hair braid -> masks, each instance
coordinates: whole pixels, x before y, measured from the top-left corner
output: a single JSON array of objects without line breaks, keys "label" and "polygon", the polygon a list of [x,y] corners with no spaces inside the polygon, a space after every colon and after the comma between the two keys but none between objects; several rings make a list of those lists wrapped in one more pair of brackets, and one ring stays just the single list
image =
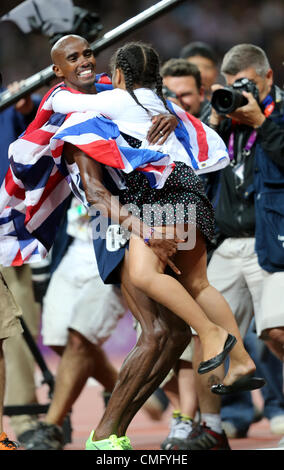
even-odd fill
[{"label": "hair braid", "polygon": [[167,102],[163,94],[163,80],[158,70],[157,74],[156,83],[156,93],[163,103],[166,109],[172,114],[173,114],[171,110],[168,106]]},{"label": "hair braid", "polygon": [[173,114],[167,104],[162,92],[162,82],[163,80],[160,74],[160,63],[158,54],[152,47],[143,43],[135,42],[133,43],[129,43],[119,49],[113,58],[111,62],[113,69],[117,68],[121,69],[124,75],[126,89],[138,105],[141,106],[151,117],[151,112],[140,103],[134,92],[134,85],[140,85],[146,88],[155,89],[157,95],[161,100],[167,111]]},{"label": "hair braid", "polygon": [[[139,84],[140,66],[137,67],[136,60],[132,67],[129,62],[131,59],[129,53],[127,54],[128,51],[121,48],[118,52],[117,57],[116,64],[123,72],[125,81],[126,89],[138,105],[142,107],[148,114],[152,113],[140,103],[133,90],[134,84],[138,82]],[[139,61],[138,64],[139,66]]]},{"label": "hair braid", "polygon": [[158,54],[152,47],[148,46],[144,46],[147,50],[148,59],[146,65],[145,63],[145,67],[148,71],[147,79],[152,85],[155,84],[156,92],[157,96],[159,97],[167,111],[171,114],[173,114],[171,110],[168,106],[162,90],[163,88],[163,79],[160,74],[160,62]]}]

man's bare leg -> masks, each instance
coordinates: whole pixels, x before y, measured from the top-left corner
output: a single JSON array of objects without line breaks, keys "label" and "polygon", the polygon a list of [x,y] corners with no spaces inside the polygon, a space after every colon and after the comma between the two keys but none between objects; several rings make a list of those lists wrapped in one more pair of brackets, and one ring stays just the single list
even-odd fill
[{"label": "man's bare leg", "polygon": [[191,331],[183,321],[170,312],[154,303],[141,292],[130,284],[127,268],[127,253],[121,276],[122,290],[127,300],[130,309],[141,325],[142,332],[135,346],[125,360],[119,373],[119,377],[102,419],[96,429],[94,439],[99,440],[107,438],[112,434],[120,436],[125,435],[128,425],[146,400],[160,384],[180,356],[191,339]]},{"label": "man's bare leg", "polygon": [[203,375],[198,374],[197,371],[199,365],[202,358],[202,351],[201,344],[196,336],[193,358],[193,366],[195,374],[195,385],[198,398],[200,412],[203,413],[219,414],[221,409],[221,397],[212,393],[211,390],[211,386],[215,384],[219,383],[223,380],[224,374],[224,366],[223,364],[214,370]]}]

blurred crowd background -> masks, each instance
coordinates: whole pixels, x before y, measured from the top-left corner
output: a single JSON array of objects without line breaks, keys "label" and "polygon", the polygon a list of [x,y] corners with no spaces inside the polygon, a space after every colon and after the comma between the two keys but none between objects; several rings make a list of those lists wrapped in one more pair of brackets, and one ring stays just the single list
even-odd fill
[{"label": "blurred crowd background", "polygon": [[[187,0],[174,9],[133,33],[123,40],[101,52],[97,58],[97,72],[108,71],[108,65],[111,54],[120,44],[130,40],[142,40],[150,43],[157,49],[160,54],[162,62],[172,57],[178,57],[182,47],[192,41],[204,41],[212,45],[220,60],[228,49],[236,43],[250,42],[261,46],[267,53],[275,74],[275,82],[282,88],[284,84],[284,0],[240,0],[236,1],[220,0]],[[50,65],[50,43],[47,37],[39,33],[24,34],[12,22],[0,22],[0,69],[3,75],[5,85],[15,80],[24,79]],[[74,5],[97,13],[103,26],[102,35],[159,1],[152,0],[77,0],[73,0]],[[0,11],[0,17],[22,2],[14,0],[1,0]]]}]

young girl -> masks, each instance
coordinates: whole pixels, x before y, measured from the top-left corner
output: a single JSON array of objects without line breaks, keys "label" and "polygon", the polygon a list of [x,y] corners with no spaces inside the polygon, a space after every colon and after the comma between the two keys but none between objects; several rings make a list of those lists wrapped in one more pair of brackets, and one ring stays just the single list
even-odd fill
[{"label": "young girl", "polygon": [[[224,382],[225,386],[241,387],[249,389],[261,387],[263,382],[254,381],[250,376],[255,371],[255,365],[244,348],[236,322],[228,305],[219,292],[209,285],[206,274],[207,264],[206,239],[210,239],[214,233],[214,216],[212,207],[205,195],[200,181],[194,172],[189,154],[173,133],[163,145],[155,145],[153,149],[169,156],[169,166],[174,162],[175,166],[159,189],[152,188],[142,171],[124,172],[126,186],[119,192],[119,200],[122,205],[133,204],[140,209],[141,223],[138,230],[132,225],[132,234],[129,247],[129,273],[132,283],[155,301],[162,304],[181,318],[196,331],[200,338],[203,351],[203,361],[199,367],[199,373],[205,373],[219,366],[230,352],[230,366]],[[159,71],[159,57],[152,47],[140,43],[130,43],[119,49],[112,60],[114,90],[110,90],[97,95],[72,95],[66,91],[57,92],[53,98],[53,110],[65,114],[70,112],[91,110],[109,118],[118,125],[121,135],[116,141],[121,144],[122,138],[133,148],[149,148],[147,141],[147,133],[151,123],[151,117],[162,112],[170,112],[162,94],[162,81]],[[94,171],[93,188],[85,164],[81,165],[78,160],[78,169],[89,203],[103,202],[110,209],[109,199],[110,194],[99,180],[100,176]],[[196,241],[193,249],[177,251],[177,244],[180,240],[178,234],[181,227],[187,233],[189,227],[196,224]],[[141,213],[147,204],[157,204],[161,209],[161,222],[157,228],[153,214],[145,221]],[[173,209],[170,221],[162,209],[169,203]],[[178,275],[178,279],[165,273],[168,263]],[[193,205],[196,209],[196,221],[188,207]],[[120,217],[118,222],[127,224],[130,217]],[[56,138],[65,138],[60,131]],[[183,205],[182,214],[177,208]],[[167,240],[170,232],[172,239]],[[174,256],[174,262],[169,256]]]}]

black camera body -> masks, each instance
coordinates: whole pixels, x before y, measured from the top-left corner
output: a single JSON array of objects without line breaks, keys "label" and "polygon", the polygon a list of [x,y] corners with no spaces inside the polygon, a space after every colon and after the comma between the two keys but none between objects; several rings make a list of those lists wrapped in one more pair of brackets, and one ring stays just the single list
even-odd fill
[{"label": "black camera body", "polygon": [[247,97],[243,96],[242,91],[250,92],[254,97],[259,104],[259,93],[257,88],[254,82],[246,78],[241,78],[236,80],[232,86],[227,86],[221,89],[215,90],[212,95],[211,102],[213,108],[221,115],[226,115],[231,113],[238,108],[243,106],[248,103]]}]

